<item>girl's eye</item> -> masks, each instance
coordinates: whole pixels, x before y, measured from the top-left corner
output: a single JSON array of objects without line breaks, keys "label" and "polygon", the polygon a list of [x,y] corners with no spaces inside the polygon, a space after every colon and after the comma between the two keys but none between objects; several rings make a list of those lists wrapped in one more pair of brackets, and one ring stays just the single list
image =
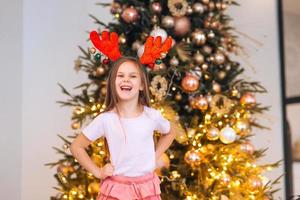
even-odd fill
[{"label": "girl's eye", "polygon": [[117,77],[123,77],[123,75],[117,75]]},{"label": "girl's eye", "polygon": [[132,76],[130,77],[132,78],[136,78],[136,76],[134,75]]}]

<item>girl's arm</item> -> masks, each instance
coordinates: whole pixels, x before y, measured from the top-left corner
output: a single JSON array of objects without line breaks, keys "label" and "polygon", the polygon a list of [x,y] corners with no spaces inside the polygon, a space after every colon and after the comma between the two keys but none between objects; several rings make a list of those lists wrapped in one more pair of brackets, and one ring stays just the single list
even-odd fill
[{"label": "girl's arm", "polygon": [[172,123],[171,124],[170,132],[168,134],[164,135],[161,136],[156,146],[156,150],[155,155],[156,160],[158,160],[163,153],[167,150],[172,143],[177,133],[176,132],[174,127]]},{"label": "girl's arm", "polygon": [[70,148],[71,152],[76,159],[80,164],[83,167],[88,171],[90,172],[96,177],[100,179],[102,178],[102,169],[97,166],[91,159],[87,153],[85,149],[88,147],[91,142],[88,138],[81,133],[82,134],[78,135],[72,143]]}]

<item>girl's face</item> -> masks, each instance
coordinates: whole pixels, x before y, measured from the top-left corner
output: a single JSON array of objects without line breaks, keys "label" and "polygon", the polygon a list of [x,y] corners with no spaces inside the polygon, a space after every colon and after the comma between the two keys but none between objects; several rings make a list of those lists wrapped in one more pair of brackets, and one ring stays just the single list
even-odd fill
[{"label": "girl's face", "polygon": [[138,99],[139,97],[139,91],[144,89],[141,83],[141,76],[139,71],[138,68],[135,63],[128,61],[130,62],[125,62],[120,65],[117,74],[115,82],[117,94],[119,99],[125,101]]}]

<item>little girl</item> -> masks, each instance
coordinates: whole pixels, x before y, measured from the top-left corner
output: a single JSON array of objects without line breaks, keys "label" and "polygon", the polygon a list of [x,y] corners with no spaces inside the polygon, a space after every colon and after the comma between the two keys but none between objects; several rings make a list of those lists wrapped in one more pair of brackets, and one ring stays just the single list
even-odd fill
[{"label": "little girl", "polygon": [[[168,149],[175,137],[175,132],[169,121],[164,118],[159,111],[149,107],[149,95],[147,75],[143,66],[138,59],[130,57],[120,57],[113,65],[107,79],[107,95],[105,100],[106,110],[100,114],[87,126],[83,129],[81,134],[74,140],[71,146],[71,151],[73,155],[83,167],[89,171],[96,177],[101,179],[101,187],[97,200],[132,200],[136,199],[149,200],[161,200],[160,180],[154,171],[156,167],[156,162],[163,153]],[[107,163],[104,167],[100,168],[91,160],[85,150],[86,146],[103,135],[107,139],[110,155],[110,163]],[[155,148],[153,137],[153,130],[159,131],[162,135]]]}]

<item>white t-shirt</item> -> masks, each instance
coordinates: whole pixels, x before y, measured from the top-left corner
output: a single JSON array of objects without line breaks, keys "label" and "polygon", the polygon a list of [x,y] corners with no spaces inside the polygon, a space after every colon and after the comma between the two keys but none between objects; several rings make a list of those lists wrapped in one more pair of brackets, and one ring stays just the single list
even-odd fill
[{"label": "white t-shirt", "polygon": [[[154,130],[158,131],[162,134],[168,134],[170,130],[170,122],[163,117],[159,111],[144,105],[144,110],[139,116],[131,118],[119,118],[116,112],[110,111],[99,114],[96,118],[82,130],[83,134],[92,141],[94,141],[102,136],[106,137],[110,153],[112,163],[115,167],[114,175],[120,175],[133,177],[136,176],[140,176],[155,170],[155,147],[153,139]],[[123,130],[121,124],[122,122]]]}]

